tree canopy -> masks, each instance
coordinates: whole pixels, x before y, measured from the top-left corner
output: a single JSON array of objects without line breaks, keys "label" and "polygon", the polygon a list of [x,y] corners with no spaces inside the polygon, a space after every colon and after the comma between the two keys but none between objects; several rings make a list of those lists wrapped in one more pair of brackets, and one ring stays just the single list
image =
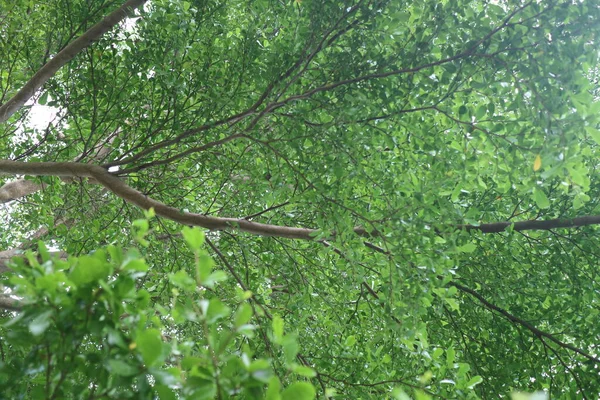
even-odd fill
[{"label": "tree canopy", "polygon": [[0,393],[8,398],[79,399],[340,399],[527,398],[524,392],[557,398],[594,399],[600,392],[600,293],[598,229],[600,218],[598,59],[600,5],[591,0],[415,0],[290,0],[0,0],[0,209],[4,222],[0,231],[0,323]]}]

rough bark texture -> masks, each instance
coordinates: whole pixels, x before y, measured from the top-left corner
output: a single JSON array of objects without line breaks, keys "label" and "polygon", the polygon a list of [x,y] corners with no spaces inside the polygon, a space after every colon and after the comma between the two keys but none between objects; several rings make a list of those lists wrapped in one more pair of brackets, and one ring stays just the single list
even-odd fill
[{"label": "rough bark texture", "polygon": [[29,195],[43,189],[44,188],[44,184],[37,183],[33,181],[23,179],[19,179],[5,184],[0,188],[0,204],[9,202]]},{"label": "rough bark texture", "polygon": [[74,58],[77,54],[115,26],[127,17],[131,11],[139,7],[144,4],[147,0],[129,0],[120,7],[114,11],[67,46],[41,68],[37,72],[13,97],[0,107],[0,123],[5,122],[9,118],[34,95],[36,91],[42,87],[61,67]]}]

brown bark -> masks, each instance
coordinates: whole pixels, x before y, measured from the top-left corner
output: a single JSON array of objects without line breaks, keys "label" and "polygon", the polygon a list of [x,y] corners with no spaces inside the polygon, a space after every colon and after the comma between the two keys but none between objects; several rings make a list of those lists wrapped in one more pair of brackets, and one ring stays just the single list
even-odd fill
[{"label": "brown bark", "polygon": [[0,204],[9,202],[15,200],[19,198],[24,197],[43,189],[45,185],[34,181],[22,179],[20,179],[4,184],[0,189]]},{"label": "brown bark", "polygon": [[71,60],[80,52],[94,41],[98,40],[103,34],[107,32],[128,16],[130,12],[144,4],[147,0],[129,0],[120,7],[114,11],[67,46],[41,68],[36,73],[15,95],[0,107],[0,123],[4,122],[8,119],[36,93],[61,67]]},{"label": "brown bark", "polygon": [[[121,179],[113,175],[102,167],[95,165],[71,162],[22,162],[7,160],[0,160],[0,174],[10,174],[90,178],[95,180],[116,195],[128,202],[146,210],[153,208],[158,215],[185,225],[199,226],[212,230],[238,230],[262,236],[274,236],[295,239],[314,240],[319,233],[317,229],[282,226],[253,222],[243,218],[229,218],[215,217],[181,211],[151,198],[129,186]],[[532,230],[548,230],[558,228],[569,228],[600,224],[600,216],[585,216],[569,219],[555,219],[543,221],[500,222],[476,226],[472,225],[455,225],[455,229],[477,230],[483,233],[498,233],[503,231],[512,224],[517,231]],[[357,227],[353,229],[358,235],[369,236],[377,235],[377,232],[368,232],[363,228]]]},{"label": "brown bark", "polygon": [[456,228],[460,229],[464,229],[468,231],[479,231],[483,233],[498,233],[502,232],[512,225],[514,231],[538,230],[548,230],[560,228],[569,228],[580,227],[590,225],[595,225],[600,224],[600,216],[596,215],[591,216],[586,216],[571,218],[561,218],[546,220],[531,220],[515,222],[500,222],[475,225],[457,225]]}]

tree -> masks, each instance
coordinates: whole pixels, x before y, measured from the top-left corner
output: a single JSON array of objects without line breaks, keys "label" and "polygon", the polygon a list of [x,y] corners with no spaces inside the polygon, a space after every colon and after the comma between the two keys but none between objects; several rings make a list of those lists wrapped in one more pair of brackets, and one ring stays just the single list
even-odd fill
[{"label": "tree", "polygon": [[[0,385],[4,394],[17,398],[249,398],[285,399],[338,398],[489,398],[517,391],[544,391],[556,398],[594,398],[600,393],[598,341],[597,240],[600,183],[595,175],[600,138],[596,84],[600,7],[592,1],[398,1],[233,0],[25,1],[0,2],[0,129],[0,173],[8,177],[0,189],[4,218],[0,258],[4,289],[0,352]],[[44,105],[56,110],[56,116],[42,128],[34,123]]]}]

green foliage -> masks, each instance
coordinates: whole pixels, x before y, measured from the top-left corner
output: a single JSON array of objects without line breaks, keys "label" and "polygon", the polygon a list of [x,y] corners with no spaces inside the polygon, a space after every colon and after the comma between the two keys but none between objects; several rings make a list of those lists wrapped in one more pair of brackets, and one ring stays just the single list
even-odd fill
[{"label": "green foliage", "polygon": [[[598,222],[573,218],[600,215],[600,118],[598,54],[600,9],[597,1],[447,0],[151,0],[85,48],[44,83],[27,104],[0,126],[0,218],[0,279],[5,296],[0,296],[0,398],[311,399],[406,399],[515,397],[596,398],[600,392],[598,342],[599,330]],[[47,62],[123,2],[106,0],[0,0],[0,104],[5,104]],[[123,184],[118,190],[89,176],[70,176],[68,168],[47,167],[37,177],[5,168],[4,159],[22,162],[74,162],[107,170]],[[290,239],[287,228],[312,228],[306,240]],[[546,223],[542,230],[519,230],[516,222]],[[259,236],[239,229],[241,225],[266,229]],[[43,110],[57,112],[55,119],[42,119]],[[505,230],[485,233],[497,221]],[[15,255],[11,268],[1,263]]]},{"label": "green foliage", "polygon": [[[292,381],[283,390],[268,359],[255,357],[246,342],[254,337],[253,312],[248,299],[239,299],[234,313],[217,298],[205,291],[206,286],[200,279],[185,283],[189,298],[180,298],[174,288],[169,300],[177,305],[177,317],[169,316],[164,307],[154,303],[144,281],[147,277],[147,268],[143,257],[133,248],[125,252],[118,246],[97,249],[91,256],[69,257],[66,261],[44,256],[41,264],[29,252],[27,260],[17,259],[13,269],[16,274],[6,286],[16,296],[23,297],[20,314],[5,316],[0,333],[3,349],[10,350],[11,357],[4,357],[0,365],[0,387],[4,397],[18,398],[26,394],[28,398],[130,398],[191,399],[235,396],[250,399],[276,398],[285,399],[315,399],[315,390],[310,383]],[[199,256],[208,257],[201,248],[203,235],[200,230],[183,230],[187,238],[192,237],[190,248]],[[315,376],[311,368],[296,366],[298,376]],[[40,254],[49,254],[41,241],[39,247]],[[286,346],[293,346],[295,341],[286,335]],[[183,328],[188,334],[182,336]]]}]

